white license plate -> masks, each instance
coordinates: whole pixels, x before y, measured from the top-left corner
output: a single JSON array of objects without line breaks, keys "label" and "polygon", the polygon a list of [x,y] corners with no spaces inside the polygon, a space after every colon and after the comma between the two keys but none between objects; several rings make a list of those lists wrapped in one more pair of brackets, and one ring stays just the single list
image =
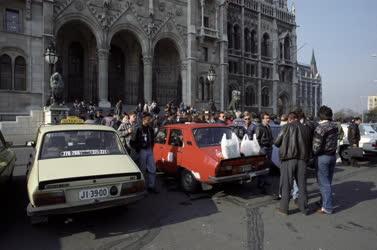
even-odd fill
[{"label": "white license plate", "polygon": [[93,189],[88,189],[79,191],[79,199],[82,200],[87,200],[100,198],[104,198],[109,196],[109,189],[107,188],[95,188]]},{"label": "white license plate", "polygon": [[240,169],[241,172],[246,172],[251,171],[251,166],[249,165],[243,165],[245,166],[241,166]]}]

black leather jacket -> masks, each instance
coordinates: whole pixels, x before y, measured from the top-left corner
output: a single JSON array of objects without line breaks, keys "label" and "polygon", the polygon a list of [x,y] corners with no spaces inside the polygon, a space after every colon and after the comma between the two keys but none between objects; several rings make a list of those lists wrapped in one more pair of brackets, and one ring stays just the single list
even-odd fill
[{"label": "black leather jacket", "polygon": [[256,129],[256,137],[261,147],[270,148],[272,148],[273,142],[273,138],[270,126],[269,125],[265,126],[262,124],[260,124]]},{"label": "black leather jacket", "polygon": [[297,121],[292,123],[287,124],[282,127],[275,141],[275,145],[280,148],[279,150],[280,160],[283,161],[295,159],[308,161],[310,157],[310,148],[311,142],[309,141],[310,137],[310,129],[306,126]]},{"label": "black leather jacket", "polygon": [[359,126],[357,124],[353,123],[351,123],[348,128],[348,140],[350,145],[356,145],[358,146],[360,139],[360,133]]},{"label": "black leather jacket", "polygon": [[338,126],[335,122],[327,121],[326,122],[320,123],[318,127],[316,129],[314,133],[313,144],[313,151],[314,155],[318,156],[319,155],[335,155],[337,149],[338,133],[339,133]]}]

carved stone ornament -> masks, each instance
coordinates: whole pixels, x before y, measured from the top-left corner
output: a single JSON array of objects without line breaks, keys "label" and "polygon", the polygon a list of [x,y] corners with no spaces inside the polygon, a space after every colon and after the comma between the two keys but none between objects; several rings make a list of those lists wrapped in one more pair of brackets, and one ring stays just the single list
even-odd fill
[{"label": "carved stone ornament", "polygon": [[137,0],[137,2],[136,2],[138,6],[143,6],[144,4],[144,0]]},{"label": "carved stone ornament", "polygon": [[76,0],[74,4],[74,8],[75,6],[76,10],[81,11],[84,9],[84,5],[82,1],[80,0]]},{"label": "carved stone ornament", "polygon": [[54,16],[55,18],[59,16],[72,2],[74,0],[55,0],[54,3]]},{"label": "carved stone ornament", "polygon": [[126,11],[130,9],[132,3],[128,1],[102,0],[89,0],[88,3],[88,7],[93,16],[94,16],[101,25],[102,27],[106,29],[111,27]]},{"label": "carved stone ornament", "polygon": [[182,16],[183,14],[183,9],[182,8],[178,8],[176,11],[176,15],[178,16]]},{"label": "carved stone ornament", "polygon": [[26,0],[25,4],[27,5],[25,7],[26,19],[29,20],[32,18],[32,0]]},{"label": "carved stone ornament", "polygon": [[166,8],[166,3],[164,2],[160,2],[158,6],[159,10],[162,12],[164,12]]}]

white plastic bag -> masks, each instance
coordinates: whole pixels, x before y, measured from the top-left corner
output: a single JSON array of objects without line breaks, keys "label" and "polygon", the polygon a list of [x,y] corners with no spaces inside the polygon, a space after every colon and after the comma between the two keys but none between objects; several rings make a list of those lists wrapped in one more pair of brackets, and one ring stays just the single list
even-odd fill
[{"label": "white plastic bag", "polygon": [[262,153],[260,152],[261,150],[260,146],[256,137],[256,134],[253,135],[252,146],[252,151],[251,155],[253,156],[255,155],[259,155]]},{"label": "white plastic bag", "polygon": [[241,153],[245,156],[251,156],[253,153],[254,145],[253,141],[249,139],[248,135],[244,135],[243,140],[242,138],[240,149],[240,153]]},{"label": "white plastic bag", "polygon": [[226,159],[236,158],[240,157],[240,149],[239,140],[237,136],[233,133],[231,139],[226,139],[226,135],[224,132],[221,142],[221,146],[222,154],[225,160]]}]

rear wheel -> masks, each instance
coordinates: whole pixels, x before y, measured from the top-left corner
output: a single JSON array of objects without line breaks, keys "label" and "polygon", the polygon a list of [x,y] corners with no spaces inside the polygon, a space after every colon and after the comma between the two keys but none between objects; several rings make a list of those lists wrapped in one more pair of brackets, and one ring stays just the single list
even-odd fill
[{"label": "rear wheel", "polygon": [[199,183],[195,178],[191,172],[185,169],[183,169],[180,174],[180,179],[181,185],[184,191],[191,193],[193,193],[198,190],[199,184]]},{"label": "rear wheel", "polygon": [[348,150],[347,150],[349,146],[341,146],[339,150],[339,153],[342,163],[348,165],[350,164],[351,157]]}]

